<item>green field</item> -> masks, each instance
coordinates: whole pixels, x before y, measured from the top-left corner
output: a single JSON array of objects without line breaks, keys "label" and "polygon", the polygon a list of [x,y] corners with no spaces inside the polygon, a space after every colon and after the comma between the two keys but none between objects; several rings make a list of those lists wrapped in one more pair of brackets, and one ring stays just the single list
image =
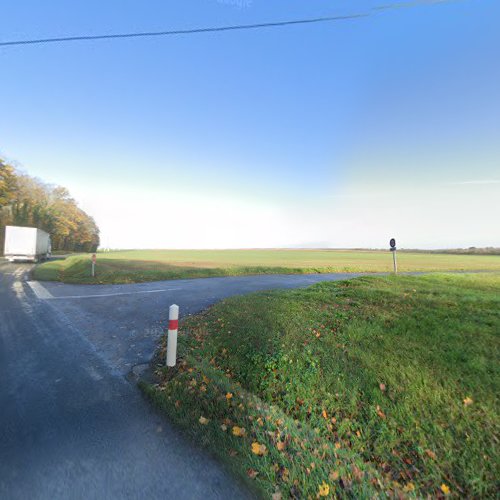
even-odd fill
[{"label": "green field", "polygon": [[326,282],[303,290],[266,292],[228,299],[180,324],[179,367],[170,370],[163,366],[165,347],[163,341],[153,365],[159,380],[157,384],[141,386],[150,398],[199,443],[206,445],[267,498],[310,498],[329,497],[370,498],[383,496],[439,498],[445,496],[495,498],[498,493],[499,462],[500,322],[500,273],[489,274],[367,277],[341,282]]},{"label": "green field", "polygon": [[[253,274],[299,273],[350,272],[388,272],[392,270],[392,257],[390,252],[374,251],[303,250],[136,250],[99,253],[95,280],[90,275],[90,255],[75,255],[63,260],[47,262],[38,266],[35,270],[35,279],[59,281],[74,283],[124,283],[173,279]],[[399,271],[500,270],[500,255],[462,255],[411,253],[398,253]]]}]

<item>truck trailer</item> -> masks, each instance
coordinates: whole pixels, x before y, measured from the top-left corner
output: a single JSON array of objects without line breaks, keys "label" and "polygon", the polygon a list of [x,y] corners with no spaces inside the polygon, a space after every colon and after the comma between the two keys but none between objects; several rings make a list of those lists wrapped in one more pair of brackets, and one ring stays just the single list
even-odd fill
[{"label": "truck trailer", "polygon": [[37,262],[49,258],[51,253],[51,244],[50,235],[41,229],[29,227],[6,226],[5,231],[5,240],[4,255],[10,262],[17,261],[28,261]]}]

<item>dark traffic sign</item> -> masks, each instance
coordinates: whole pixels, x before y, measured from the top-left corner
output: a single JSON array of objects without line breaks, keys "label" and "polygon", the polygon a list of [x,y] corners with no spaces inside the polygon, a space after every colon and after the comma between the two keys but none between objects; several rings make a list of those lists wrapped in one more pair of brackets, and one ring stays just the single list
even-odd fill
[{"label": "dark traffic sign", "polygon": [[396,241],[393,237],[390,241],[390,245],[391,249],[395,249],[396,247]]}]

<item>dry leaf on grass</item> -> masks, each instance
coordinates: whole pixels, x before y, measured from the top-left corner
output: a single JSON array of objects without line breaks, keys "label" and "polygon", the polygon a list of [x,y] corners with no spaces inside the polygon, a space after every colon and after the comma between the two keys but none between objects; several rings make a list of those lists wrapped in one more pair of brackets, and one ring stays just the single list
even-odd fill
[{"label": "dry leaf on grass", "polygon": [[232,434],[235,436],[239,437],[243,437],[244,436],[246,432],[245,429],[237,426],[234,426],[232,429]]},{"label": "dry leaf on grass", "polygon": [[321,497],[325,497],[329,495],[330,489],[329,485],[325,482],[323,481],[321,485],[319,486],[318,495]]},{"label": "dry leaf on grass", "polygon": [[337,471],[331,471],[329,475],[329,479],[333,481],[337,481],[339,478],[339,472]]},{"label": "dry leaf on grass", "polygon": [[251,468],[250,468],[248,469],[247,470],[247,474],[249,478],[254,479],[257,477],[258,473],[255,469]]},{"label": "dry leaf on grass", "polygon": [[450,489],[447,485],[443,483],[440,488],[444,495],[449,495],[450,493]]},{"label": "dry leaf on grass", "polygon": [[256,455],[262,456],[266,454],[267,450],[266,446],[257,442],[253,442],[251,446],[252,452]]}]

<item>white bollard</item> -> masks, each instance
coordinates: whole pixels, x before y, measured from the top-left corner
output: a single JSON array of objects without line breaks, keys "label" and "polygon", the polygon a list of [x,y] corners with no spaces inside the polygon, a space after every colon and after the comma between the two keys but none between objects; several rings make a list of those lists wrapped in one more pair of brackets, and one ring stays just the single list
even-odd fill
[{"label": "white bollard", "polygon": [[169,318],[168,333],[167,344],[166,365],[169,367],[173,367],[176,365],[177,349],[178,320],[179,316],[179,306],[175,305],[170,305],[169,312]]}]

